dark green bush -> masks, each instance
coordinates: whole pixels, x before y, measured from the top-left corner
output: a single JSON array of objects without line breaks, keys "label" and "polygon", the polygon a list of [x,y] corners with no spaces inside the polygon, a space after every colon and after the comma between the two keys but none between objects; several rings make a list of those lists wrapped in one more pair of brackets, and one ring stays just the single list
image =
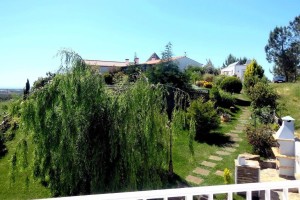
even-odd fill
[{"label": "dark green bush", "polygon": [[5,138],[2,132],[0,132],[0,157],[2,157],[7,151],[5,144]]},{"label": "dark green bush", "polygon": [[242,89],[242,83],[240,79],[236,77],[232,76],[230,76],[225,78],[224,79],[221,83],[220,86],[220,88],[223,90],[227,92],[236,93],[240,93],[240,92]]},{"label": "dark green bush", "polygon": [[210,100],[214,101],[217,107],[218,105],[219,107],[219,102],[221,102],[221,96],[218,88],[216,87],[212,87],[211,91],[210,89],[209,97],[210,95]]},{"label": "dark green bush", "polygon": [[252,146],[253,150],[254,153],[258,154],[263,157],[268,158],[273,156],[273,154],[271,148],[272,147],[277,146],[277,144],[274,138],[272,137],[273,131],[269,126],[263,125],[262,126],[255,128],[253,126],[249,126],[246,128],[246,132],[248,141]]},{"label": "dark green bush", "polygon": [[196,126],[196,138],[200,138],[202,133],[208,133],[212,130],[218,128],[220,124],[220,118],[214,108],[214,103],[211,101],[204,102],[204,100],[200,98],[191,103],[190,107],[188,108],[188,112],[189,116],[195,120]]},{"label": "dark green bush", "polygon": [[254,86],[250,88],[249,94],[251,94],[249,96],[252,101],[252,103],[251,104],[254,109],[258,108],[269,107],[274,110],[277,106],[277,100],[279,97],[275,90],[267,83],[261,82],[259,82],[254,85]]},{"label": "dark green bush", "polygon": [[219,76],[215,76],[214,79],[214,85],[218,87],[219,87],[221,83],[227,76],[223,75],[217,75]]},{"label": "dark green bush", "polygon": [[219,91],[221,99],[219,103],[218,101],[218,106],[220,106],[226,108],[231,108],[229,107],[234,106],[236,99],[235,101],[234,95],[233,97],[230,93],[222,91],[222,90]]},{"label": "dark green bush", "polygon": [[113,84],[113,75],[109,73],[104,73],[103,76],[105,83],[111,85]]},{"label": "dark green bush", "polygon": [[226,92],[223,91],[218,89],[217,87],[213,87],[210,91],[210,99],[215,102],[215,107],[218,107],[229,108],[235,104],[235,99],[230,93]]}]

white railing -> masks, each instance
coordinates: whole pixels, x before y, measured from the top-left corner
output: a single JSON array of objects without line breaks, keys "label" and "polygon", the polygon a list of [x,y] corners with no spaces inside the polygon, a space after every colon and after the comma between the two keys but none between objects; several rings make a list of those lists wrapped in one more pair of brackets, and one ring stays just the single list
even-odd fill
[{"label": "white railing", "polygon": [[240,184],[224,185],[213,186],[195,187],[186,188],[170,189],[160,190],[140,191],[134,192],[114,193],[91,195],[80,196],[66,197],[58,198],[61,200],[79,200],[88,199],[111,200],[119,199],[122,200],[129,200],[152,199],[156,199],[158,198],[166,200],[173,197],[185,197],[186,200],[193,200],[194,196],[202,195],[206,195],[209,200],[213,200],[213,196],[216,194],[227,194],[227,199],[233,199],[233,193],[238,193],[242,192],[246,194],[246,200],[252,200],[252,192],[259,191],[264,191],[266,200],[271,200],[271,190],[282,190],[282,199],[288,199],[288,193],[289,189],[300,189],[300,180],[293,180],[289,181],[271,182],[255,183]]}]

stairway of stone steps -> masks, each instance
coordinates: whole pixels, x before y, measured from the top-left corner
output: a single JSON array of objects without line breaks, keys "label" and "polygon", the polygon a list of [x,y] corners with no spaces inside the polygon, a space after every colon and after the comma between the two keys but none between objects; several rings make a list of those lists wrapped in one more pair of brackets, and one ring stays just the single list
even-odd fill
[{"label": "stairway of stone steps", "polygon": [[239,146],[239,142],[243,140],[240,138],[239,133],[243,132],[246,126],[249,122],[250,114],[249,108],[242,108],[242,115],[241,113],[239,120],[238,118],[238,123],[233,130],[230,131],[230,133],[225,133],[230,137],[230,141],[234,143],[229,147],[222,147],[220,148],[212,155],[206,160],[202,162],[185,178],[187,182],[193,183],[195,185],[200,185],[204,182],[205,178],[211,174],[213,174],[224,177],[223,176],[223,171],[217,170],[214,169],[218,162],[222,161],[224,156],[227,156],[232,154]]}]

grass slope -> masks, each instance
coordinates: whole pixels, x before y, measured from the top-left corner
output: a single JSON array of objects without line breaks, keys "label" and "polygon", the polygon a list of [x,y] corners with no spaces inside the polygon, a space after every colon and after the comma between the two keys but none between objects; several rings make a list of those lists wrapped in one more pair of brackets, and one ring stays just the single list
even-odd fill
[{"label": "grass slope", "polygon": [[[237,112],[230,123],[222,123],[221,128],[214,133],[211,133],[209,137],[204,141],[194,141],[194,157],[192,158],[188,148],[188,140],[187,133],[183,133],[177,137],[174,143],[174,152],[173,157],[174,169],[175,173],[179,175],[183,179],[192,172],[196,167],[200,167],[200,163],[203,161],[209,161],[209,156],[213,154],[217,151],[221,151],[223,147],[229,144],[228,139],[222,134],[230,132],[230,130],[233,130],[242,111]],[[217,185],[224,184],[223,177],[218,176],[213,173],[217,170],[223,171],[227,167],[234,175],[234,159],[237,159],[238,154],[246,152],[251,153],[252,147],[247,142],[245,133],[241,133],[240,136],[243,141],[239,142],[239,146],[235,152],[227,156],[223,156],[223,161],[216,162],[217,164],[214,168],[210,168],[211,174],[206,177],[200,177],[205,180],[203,181],[202,185]]]},{"label": "grass slope", "polygon": [[280,96],[280,103],[281,103],[286,107],[279,113],[281,116],[285,116],[289,115],[295,119],[295,132],[299,138],[300,134],[300,82],[296,82],[298,83],[277,83],[271,84],[276,90],[277,92]]},{"label": "grass slope", "polygon": [[[8,152],[4,157],[0,158],[0,200],[9,199],[24,199],[43,198],[50,197],[50,191],[37,182],[34,182],[30,176],[30,180],[28,188],[25,183],[26,173],[32,174],[32,170],[25,171],[25,170],[18,173],[16,175],[15,183],[12,183],[9,176],[10,170],[10,160],[22,136],[21,132],[18,132],[13,140],[6,143],[7,148]],[[0,102],[0,113],[3,113],[2,105],[8,105],[10,102]],[[30,145],[29,152],[33,151],[32,145]],[[1,118],[0,122],[2,120],[2,116]]]}]

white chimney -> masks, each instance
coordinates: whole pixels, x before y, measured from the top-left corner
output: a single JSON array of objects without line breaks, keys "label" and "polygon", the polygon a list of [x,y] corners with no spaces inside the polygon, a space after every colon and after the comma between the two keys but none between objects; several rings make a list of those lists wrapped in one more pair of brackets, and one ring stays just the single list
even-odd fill
[{"label": "white chimney", "polygon": [[294,123],[295,119],[291,118],[293,117],[287,116],[282,118],[283,123],[277,132],[276,131],[275,138],[282,139],[294,139]]},{"label": "white chimney", "polygon": [[129,65],[129,59],[125,59],[125,64],[128,65]]},{"label": "white chimney", "polygon": [[139,58],[135,57],[134,60],[135,64],[139,64]]}]

